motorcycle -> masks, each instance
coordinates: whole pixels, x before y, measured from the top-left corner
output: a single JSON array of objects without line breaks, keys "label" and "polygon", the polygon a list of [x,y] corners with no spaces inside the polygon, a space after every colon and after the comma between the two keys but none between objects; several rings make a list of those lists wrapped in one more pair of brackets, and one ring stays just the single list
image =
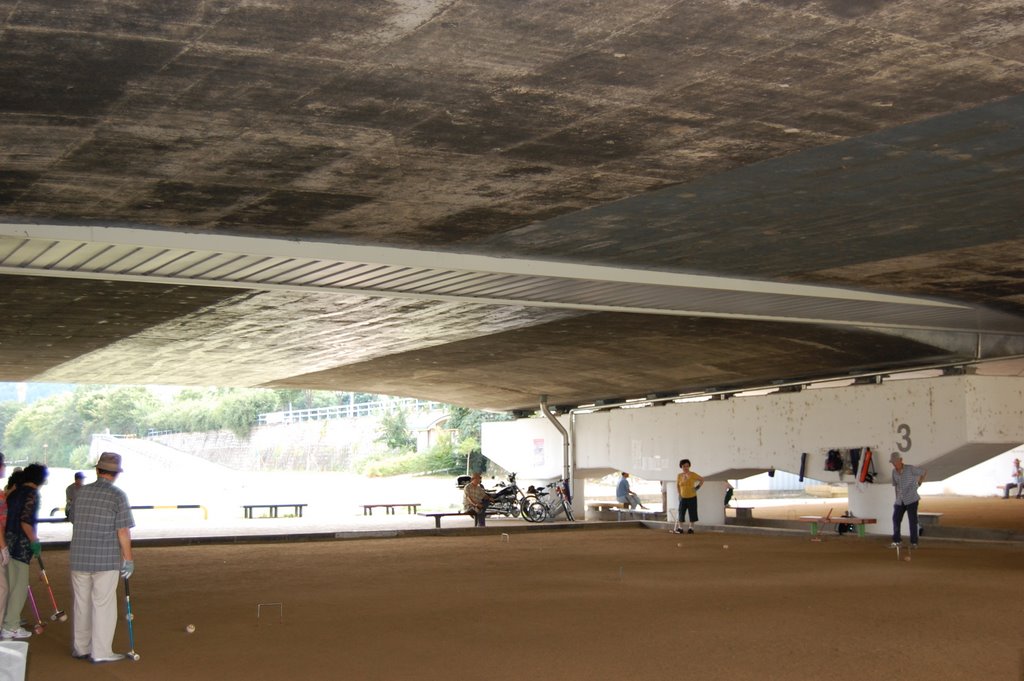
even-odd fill
[{"label": "motorcycle", "polygon": [[492,501],[487,510],[488,515],[503,515],[514,518],[520,517],[522,510],[522,505],[525,495],[516,483],[516,473],[511,473],[508,478],[508,483],[499,482],[495,490],[488,490],[488,494],[492,497]]}]

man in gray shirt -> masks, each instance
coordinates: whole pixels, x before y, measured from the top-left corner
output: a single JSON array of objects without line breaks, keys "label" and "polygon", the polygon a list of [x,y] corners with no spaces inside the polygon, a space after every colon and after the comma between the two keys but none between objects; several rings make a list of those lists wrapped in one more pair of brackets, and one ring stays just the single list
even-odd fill
[{"label": "man in gray shirt", "polygon": [[112,652],[112,644],[118,616],[117,597],[118,575],[129,578],[134,570],[132,555],[130,530],[134,523],[127,495],[112,484],[122,471],[120,454],[103,452],[96,465],[97,482],[82,487],[76,495],[70,519],[73,523],[70,557],[70,564],[74,601],[74,627],[72,656],[78,659],[89,659],[95,663],[119,661],[126,656]]},{"label": "man in gray shirt", "polygon": [[892,479],[895,495],[892,538],[892,547],[900,546],[901,539],[901,528],[903,517],[907,514],[910,530],[911,548],[917,548],[919,534],[918,525],[918,507],[920,499],[918,488],[924,481],[927,471],[920,467],[904,464],[902,457],[898,452],[893,452],[890,457],[890,461],[894,468]]}]

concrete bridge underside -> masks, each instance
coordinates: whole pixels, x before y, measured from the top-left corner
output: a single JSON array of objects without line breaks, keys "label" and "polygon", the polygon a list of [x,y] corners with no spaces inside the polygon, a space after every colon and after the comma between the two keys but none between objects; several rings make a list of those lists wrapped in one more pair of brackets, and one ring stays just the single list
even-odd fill
[{"label": "concrete bridge underside", "polygon": [[601,2],[573,3],[436,0],[385,3],[263,2],[34,2],[0,4],[0,380],[294,387],[398,394],[490,409],[532,412],[543,394],[557,411],[596,401],[724,390],[924,366],[987,362],[981,372],[1021,376],[1024,242],[1024,46],[1021,11],[1002,0]]}]

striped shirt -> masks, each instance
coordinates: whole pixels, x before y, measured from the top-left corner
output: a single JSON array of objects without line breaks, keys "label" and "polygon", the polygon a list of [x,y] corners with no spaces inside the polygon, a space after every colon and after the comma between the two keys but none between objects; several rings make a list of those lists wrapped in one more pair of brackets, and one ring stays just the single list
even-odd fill
[{"label": "striped shirt", "polygon": [[477,484],[469,483],[464,488],[464,509],[467,510],[479,508],[482,504],[489,496],[482,484]]},{"label": "striped shirt", "polygon": [[902,471],[897,471],[893,468],[893,477],[892,481],[895,491],[895,502],[898,504],[907,505],[919,501],[920,497],[918,493],[919,479],[926,474],[926,470],[912,465],[904,464]]},{"label": "striped shirt", "polygon": [[126,494],[105,478],[99,477],[96,482],[82,487],[76,496],[73,511],[73,530],[70,554],[70,570],[81,572],[92,572],[118,570],[123,563],[117,533],[118,529],[131,528],[135,524]]}]

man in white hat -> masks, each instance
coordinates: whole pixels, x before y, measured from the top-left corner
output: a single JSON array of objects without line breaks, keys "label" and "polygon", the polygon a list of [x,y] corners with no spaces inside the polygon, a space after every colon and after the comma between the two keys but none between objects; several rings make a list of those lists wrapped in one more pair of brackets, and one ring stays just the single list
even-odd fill
[{"label": "man in white hat", "polygon": [[919,535],[918,522],[918,508],[920,500],[918,488],[923,482],[927,473],[925,469],[915,466],[904,464],[902,457],[898,452],[891,452],[890,461],[894,468],[892,479],[895,493],[895,498],[893,518],[892,547],[898,547],[901,542],[901,526],[904,515],[908,516],[910,535],[911,547],[916,549]]},{"label": "man in white hat", "polygon": [[112,652],[112,643],[118,618],[117,591],[119,573],[127,580],[135,570],[132,555],[130,529],[135,524],[126,494],[113,484],[122,470],[120,454],[103,452],[96,465],[97,482],[82,487],[75,498],[72,515],[73,529],[70,554],[70,565],[74,599],[73,611],[74,621],[72,656],[98,663],[125,660],[125,655]]}]

